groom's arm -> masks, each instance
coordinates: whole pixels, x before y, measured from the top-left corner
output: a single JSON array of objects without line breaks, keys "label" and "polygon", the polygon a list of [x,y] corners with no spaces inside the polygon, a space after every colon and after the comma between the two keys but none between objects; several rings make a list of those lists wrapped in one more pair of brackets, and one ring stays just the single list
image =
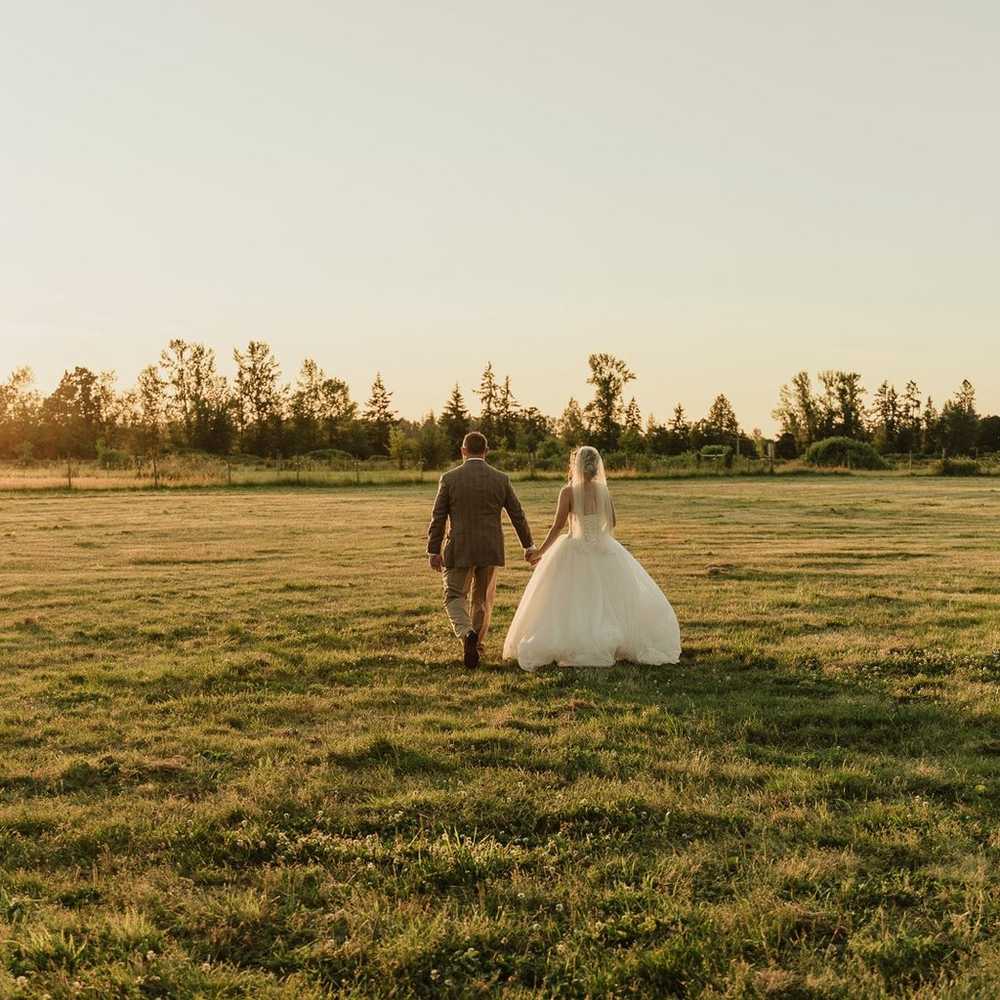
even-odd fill
[{"label": "groom's arm", "polygon": [[506,492],[504,507],[524,550],[531,550],[534,546],[531,531],[519,500],[508,477],[506,483]]},{"label": "groom's arm", "polygon": [[449,489],[442,476],[432,511],[432,515],[428,528],[427,553],[434,565],[434,557],[440,557],[450,506]]}]

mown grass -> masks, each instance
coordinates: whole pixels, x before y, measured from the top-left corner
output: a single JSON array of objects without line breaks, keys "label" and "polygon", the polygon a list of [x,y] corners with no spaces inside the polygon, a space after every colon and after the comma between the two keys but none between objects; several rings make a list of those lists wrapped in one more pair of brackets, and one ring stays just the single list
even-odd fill
[{"label": "mown grass", "polygon": [[[995,997],[1000,976],[1000,596],[1000,491],[988,481],[845,479],[618,483],[621,536],[663,585],[681,618],[686,652],[679,667],[524,673],[494,660],[528,570],[515,562],[502,574],[490,661],[474,675],[460,669],[421,550],[433,485],[365,490],[5,496],[0,506],[0,997],[712,997]],[[552,483],[528,483],[520,491],[539,534],[554,500]]]}]

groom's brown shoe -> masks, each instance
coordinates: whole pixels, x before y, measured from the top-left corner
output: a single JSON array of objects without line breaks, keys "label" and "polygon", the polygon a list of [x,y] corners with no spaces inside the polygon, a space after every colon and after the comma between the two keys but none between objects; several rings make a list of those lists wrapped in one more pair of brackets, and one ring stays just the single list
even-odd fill
[{"label": "groom's brown shoe", "polygon": [[471,631],[465,636],[464,643],[464,666],[469,669],[474,669],[479,666],[480,656],[478,645],[478,636],[475,631]]}]

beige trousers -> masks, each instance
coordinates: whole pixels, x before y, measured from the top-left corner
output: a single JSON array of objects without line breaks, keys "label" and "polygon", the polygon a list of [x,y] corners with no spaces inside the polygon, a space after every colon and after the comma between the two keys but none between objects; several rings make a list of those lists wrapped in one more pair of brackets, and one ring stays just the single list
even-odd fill
[{"label": "beige trousers", "polygon": [[[477,632],[480,651],[484,648],[486,636],[488,632],[497,583],[497,566],[462,567],[443,570],[444,594],[444,603],[447,614],[456,636],[463,639],[472,629]],[[471,614],[469,608],[471,591]]]}]

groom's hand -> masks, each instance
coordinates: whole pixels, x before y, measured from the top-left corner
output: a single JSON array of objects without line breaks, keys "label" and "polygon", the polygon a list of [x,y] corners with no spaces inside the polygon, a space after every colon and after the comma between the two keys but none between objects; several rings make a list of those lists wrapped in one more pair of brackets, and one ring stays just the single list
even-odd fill
[{"label": "groom's hand", "polygon": [[429,554],[429,565],[432,570],[437,572],[441,572],[443,568],[443,557],[439,554]]},{"label": "groom's hand", "polygon": [[526,561],[533,566],[539,561],[540,557],[536,547],[533,546],[524,550],[524,556]]}]

